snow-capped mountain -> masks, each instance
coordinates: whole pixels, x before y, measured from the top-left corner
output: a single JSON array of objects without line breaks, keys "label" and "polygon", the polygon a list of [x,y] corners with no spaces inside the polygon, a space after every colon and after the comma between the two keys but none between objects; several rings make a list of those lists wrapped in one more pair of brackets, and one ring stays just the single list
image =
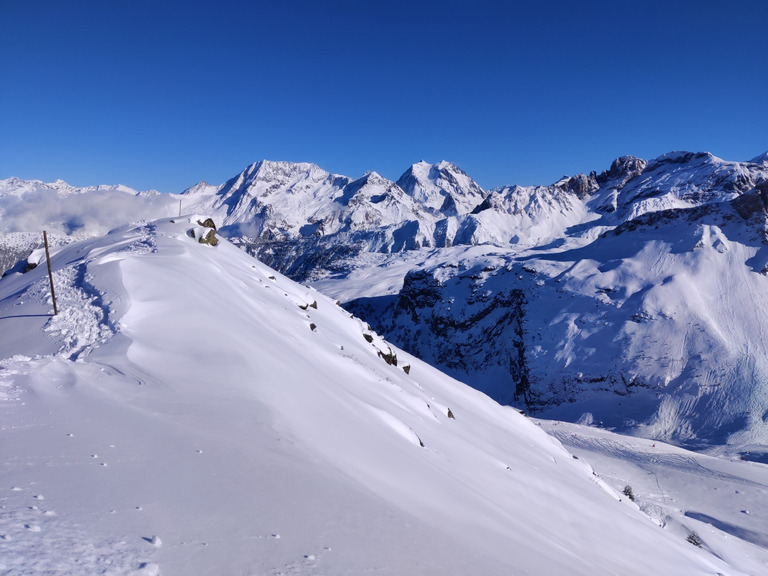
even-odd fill
[{"label": "snow-capped mountain", "polygon": [[487,193],[462,170],[450,162],[442,161],[436,164],[432,164],[422,161],[413,165],[398,179],[397,184],[402,189],[420,205],[432,213],[436,213],[443,217],[464,215],[470,212],[484,200]]},{"label": "snow-capped mountain", "polygon": [[[344,302],[391,340],[504,402],[515,403],[529,410],[691,444],[730,442],[739,445],[768,442],[766,368],[762,365],[767,253],[768,161],[765,154],[747,162],[726,162],[707,153],[673,152],[649,161],[629,156],[617,158],[607,170],[563,178],[550,186],[511,186],[485,191],[450,162],[414,164],[396,183],[371,172],[358,179],[331,174],[313,164],[261,161],[218,187],[203,182],[178,195],[145,195],[103,190],[58,195],[60,204],[47,215],[32,211],[22,181],[0,181],[0,224],[6,232],[30,230],[29,222],[63,232],[104,232],[103,221],[134,220],[193,212],[213,214],[224,237],[295,280],[314,283],[321,291]],[[90,198],[88,203],[72,204],[72,198]],[[15,240],[7,233],[4,240],[13,248]]]},{"label": "snow-capped mountain", "polygon": [[[101,238],[79,241],[54,250],[52,263],[60,313],[52,316],[46,271],[40,268],[0,279],[0,312],[8,327],[0,333],[0,402],[3,454],[0,527],[3,572],[22,575],[52,573],[157,575],[365,573],[396,574],[638,574],[739,575],[768,564],[767,552],[757,544],[765,529],[743,529],[740,536],[702,530],[702,519],[720,513],[702,498],[695,516],[653,517],[620,491],[626,478],[613,476],[608,484],[527,418],[448,377],[389,343],[330,299],[275,272],[223,240],[215,246],[200,244],[202,216],[123,227]],[[757,505],[761,476],[738,471],[739,462],[717,464],[734,472],[723,486],[750,490],[737,505]],[[659,458],[681,458],[685,451],[659,445]]]}]

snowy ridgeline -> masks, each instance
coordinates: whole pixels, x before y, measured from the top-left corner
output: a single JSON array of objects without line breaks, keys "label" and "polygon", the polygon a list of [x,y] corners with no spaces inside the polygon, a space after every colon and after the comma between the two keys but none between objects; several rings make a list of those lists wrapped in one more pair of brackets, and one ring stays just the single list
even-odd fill
[{"label": "snowy ridgeline", "polygon": [[767,468],[760,464],[701,456],[659,443],[600,434],[596,429],[531,420],[443,374],[386,341],[330,299],[275,272],[224,240],[214,246],[201,244],[201,217],[147,223],[54,249],[52,258],[60,315],[52,316],[44,266],[0,279],[0,427],[3,466],[0,472],[0,573],[18,575],[61,574],[207,575],[212,574],[410,574],[735,575],[767,573],[768,565]]}]

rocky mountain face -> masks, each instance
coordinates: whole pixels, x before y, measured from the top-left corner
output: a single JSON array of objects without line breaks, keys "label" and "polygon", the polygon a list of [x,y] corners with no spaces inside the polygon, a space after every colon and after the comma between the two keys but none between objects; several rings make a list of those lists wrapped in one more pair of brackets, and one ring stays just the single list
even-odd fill
[{"label": "rocky mountain face", "polygon": [[765,326],[768,315],[768,155],[745,162],[726,162],[707,153],[674,152],[649,161],[629,156],[618,158],[605,171],[566,177],[549,186],[511,186],[485,191],[453,164],[418,162],[394,183],[372,172],[356,180],[326,172],[314,164],[259,161],[222,185],[197,184],[180,195],[155,195],[123,190],[87,190],[87,194],[47,190],[20,182],[0,181],[0,221],[10,233],[9,216],[24,222],[24,197],[57,194],[58,212],[82,234],[93,228],[93,214],[72,199],[83,197],[126,219],[172,216],[178,212],[212,215],[222,235],[293,279],[312,283],[350,308],[388,339],[499,400],[543,415],[583,421],[684,443],[768,442],[768,374]]}]

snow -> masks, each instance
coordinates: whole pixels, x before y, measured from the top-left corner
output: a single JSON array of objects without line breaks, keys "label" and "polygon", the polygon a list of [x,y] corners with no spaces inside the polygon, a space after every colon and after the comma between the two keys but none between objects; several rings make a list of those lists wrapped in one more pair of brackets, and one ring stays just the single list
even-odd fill
[{"label": "snow", "polygon": [[[740,575],[766,573],[764,501],[768,466],[710,458],[698,477],[702,481],[682,515],[669,503],[686,492],[673,458],[655,468],[664,496],[652,495],[644,478],[629,468],[614,472],[575,458],[537,424],[390,345],[330,299],[271,270],[225,240],[213,248],[186,236],[197,220],[185,218],[142,223],[54,249],[52,261],[61,314],[53,318],[44,267],[0,279],[0,432],[0,573],[12,575],[65,574],[205,575],[212,574],[606,574]],[[739,495],[706,505],[705,487],[739,490]],[[599,464],[618,453],[589,441],[586,446]],[[618,480],[632,480],[640,507],[621,495]],[[706,544],[700,549],[686,541],[688,527],[696,530]],[[396,353],[397,364],[384,362],[379,353],[383,347]],[[642,453],[635,441],[622,439],[631,455]]]},{"label": "snow", "polygon": [[693,532],[701,538],[703,547],[749,574],[764,574],[768,569],[768,511],[764,504],[768,489],[765,465],[738,459],[733,454],[722,457],[693,452],[661,442],[618,435],[598,428],[555,421],[540,421],[542,427],[559,439],[575,455],[590,462],[598,473],[614,490],[621,491],[628,485],[640,509],[668,530],[685,537]]}]

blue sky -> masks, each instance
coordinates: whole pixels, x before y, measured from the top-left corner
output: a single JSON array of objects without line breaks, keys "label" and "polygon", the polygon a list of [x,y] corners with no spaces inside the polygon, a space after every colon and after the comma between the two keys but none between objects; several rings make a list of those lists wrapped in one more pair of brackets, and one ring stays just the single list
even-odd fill
[{"label": "blue sky", "polygon": [[123,183],[134,188],[178,192],[203,179],[218,185],[258,159],[313,162],[330,171],[357,178],[370,169],[394,180],[414,162],[452,160],[486,188],[509,184],[550,184],[563,175],[606,169],[613,158],[627,153],[649,159],[672,150],[708,151],[728,160],[747,160],[768,150],[768,2],[762,0],[519,2],[486,1],[367,2],[360,0],[297,1],[97,0],[0,0],[0,178],[63,179],[76,186]]}]

